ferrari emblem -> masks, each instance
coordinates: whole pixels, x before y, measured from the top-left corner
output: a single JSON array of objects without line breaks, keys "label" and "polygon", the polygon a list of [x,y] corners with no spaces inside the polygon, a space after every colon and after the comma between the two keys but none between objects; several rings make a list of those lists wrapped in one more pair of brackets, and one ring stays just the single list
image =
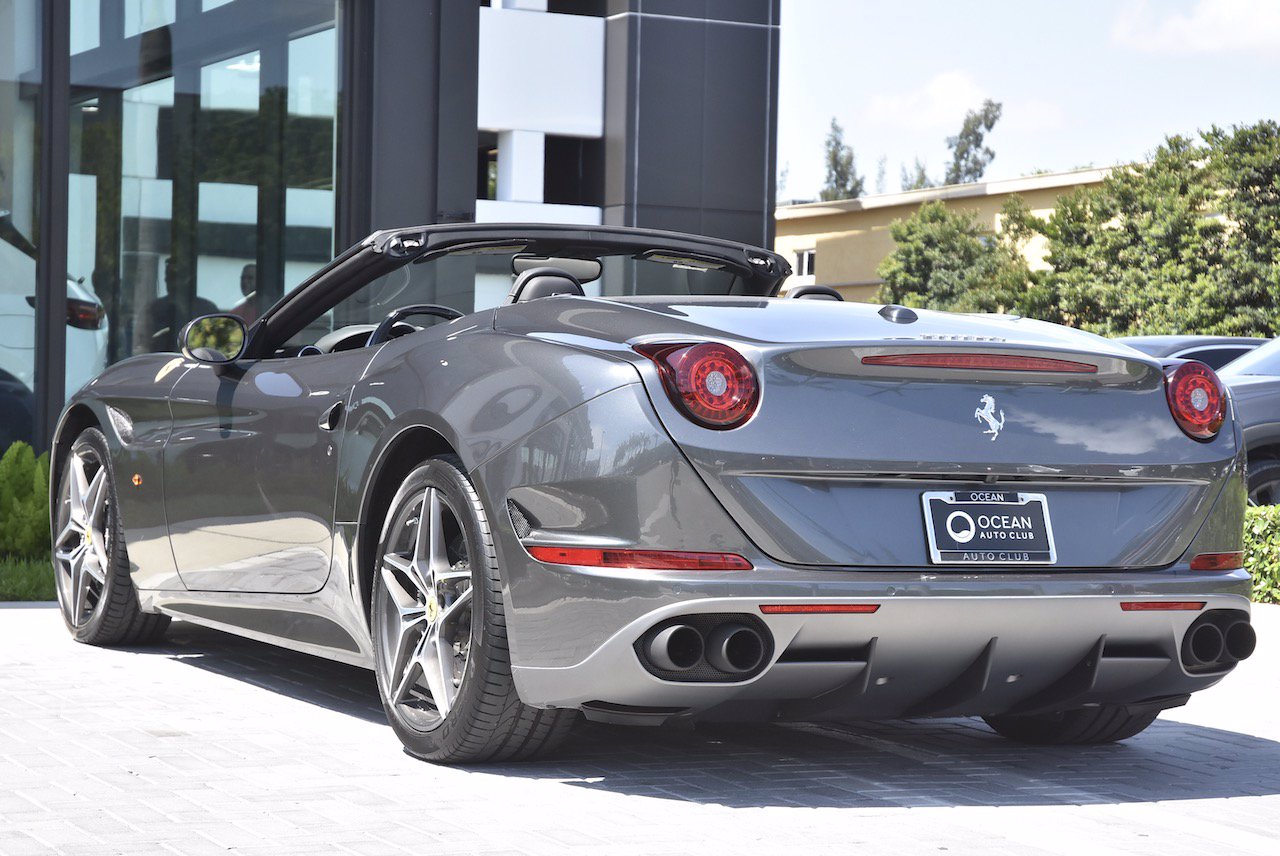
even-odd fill
[{"label": "ferrari emblem", "polygon": [[428,622],[434,622],[439,614],[439,607],[435,598],[428,598],[426,605],[426,610]]},{"label": "ferrari emblem", "polygon": [[992,443],[996,440],[1005,423],[1005,413],[1001,409],[997,419],[995,400],[990,394],[984,394],[980,400],[981,406],[974,411],[974,418],[986,423],[987,429],[982,432],[991,435]]}]

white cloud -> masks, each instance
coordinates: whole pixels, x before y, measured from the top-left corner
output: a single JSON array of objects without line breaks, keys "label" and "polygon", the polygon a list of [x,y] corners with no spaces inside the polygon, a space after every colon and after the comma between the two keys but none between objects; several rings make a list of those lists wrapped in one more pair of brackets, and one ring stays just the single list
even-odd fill
[{"label": "white cloud", "polygon": [[1149,0],[1130,0],[1121,9],[1113,25],[1112,40],[1114,44],[1145,52],[1180,54],[1234,52],[1263,52],[1280,50],[1280,4],[1273,0],[1197,0],[1191,8],[1183,12],[1168,13],[1168,7],[1162,3],[1157,9]]},{"label": "white cloud", "polygon": [[866,117],[869,122],[918,130],[944,130],[953,134],[967,112],[980,106],[987,93],[963,71],[949,71],[938,74],[915,91],[896,95],[880,95],[873,97],[868,107]]}]

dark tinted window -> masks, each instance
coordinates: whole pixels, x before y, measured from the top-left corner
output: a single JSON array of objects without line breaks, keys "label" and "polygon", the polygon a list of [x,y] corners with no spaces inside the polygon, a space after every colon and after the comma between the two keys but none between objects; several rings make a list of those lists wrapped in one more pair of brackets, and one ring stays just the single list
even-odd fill
[{"label": "dark tinted window", "polygon": [[1226,367],[1223,372],[1224,376],[1238,375],[1255,375],[1280,376],[1280,339],[1275,339],[1243,356]]},{"label": "dark tinted window", "polygon": [[1232,347],[1216,346],[1188,351],[1180,354],[1180,358],[1200,361],[1217,370],[1253,349],[1246,347]]}]

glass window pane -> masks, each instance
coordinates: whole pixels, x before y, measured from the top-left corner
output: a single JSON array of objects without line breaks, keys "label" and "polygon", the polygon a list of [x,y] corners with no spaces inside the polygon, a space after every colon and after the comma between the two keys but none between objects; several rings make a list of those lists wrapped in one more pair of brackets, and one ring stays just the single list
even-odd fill
[{"label": "glass window pane", "polygon": [[127,37],[174,23],[176,16],[176,0],[124,0],[124,35]]},{"label": "glass window pane", "polygon": [[70,0],[70,51],[73,55],[99,46],[100,26],[100,0]]},{"label": "glass window pane", "polygon": [[[288,287],[300,281],[333,256],[334,156],[337,101],[336,3],[330,0],[294,0],[286,4],[239,2],[176,3],[171,0],[122,0],[125,41],[109,39],[99,46],[94,68],[113,68],[109,75],[72,81],[69,269],[68,298],[99,302],[104,316],[100,329],[86,332],[101,349],[68,342],[68,392],[105,365],[139,353],[177,350],[179,331],[191,317],[218,310],[241,312],[251,322]],[[139,62],[137,41],[126,38],[144,31],[145,63]],[[217,28],[201,21],[205,12],[217,16]]]},{"label": "glass window pane", "polygon": [[35,331],[37,232],[39,85],[40,4],[35,0],[17,0],[0,4],[0,454],[13,441],[32,442],[35,411]]}]

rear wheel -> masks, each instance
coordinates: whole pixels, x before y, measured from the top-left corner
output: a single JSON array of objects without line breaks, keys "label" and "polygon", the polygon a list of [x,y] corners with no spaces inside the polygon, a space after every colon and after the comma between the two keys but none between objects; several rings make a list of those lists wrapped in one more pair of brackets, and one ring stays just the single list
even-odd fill
[{"label": "rear wheel", "polygon": [[462,762],[530,759],[552,749],[564,738],[576,715],[575,711],[534,709],[523,704],[516,695],[510,664],[498,564],[487,517],[474,489],[454,456],[440,456],[414,469],[401,483],[384,524],[372,594],[372,630],[377,678],[384,709],[394,731],[411,754],[431,761]]},{"label": "rear wheel", "polygon": [[1261,459],[1248,462],[1247,486],[1249,503],[1257,506],[1280,504],[1280,459]]},{"label": "rear wheel", "polygon": [[1002,715],[983,717],[988,725],[1000,735],[1019,742],[1042,745],[1081,745],[1110,743],[1133,737],[1151,725],[1160,711],[1130,713],[1125,706],[1104,705],[1097,707],[1031,715]]},{"label": "rear wheel", "polygon": [[78,436],[69,451],[62,470],[57,503],[53,510],[53,559],[57,594],[63,619],[76,641],[94,645],[137,645],[160,640],[171,621],[168,616],[142,612],[130,574],[125,541],[117,510],[117,492],[105,438],[97,429],[87,429]]}]

